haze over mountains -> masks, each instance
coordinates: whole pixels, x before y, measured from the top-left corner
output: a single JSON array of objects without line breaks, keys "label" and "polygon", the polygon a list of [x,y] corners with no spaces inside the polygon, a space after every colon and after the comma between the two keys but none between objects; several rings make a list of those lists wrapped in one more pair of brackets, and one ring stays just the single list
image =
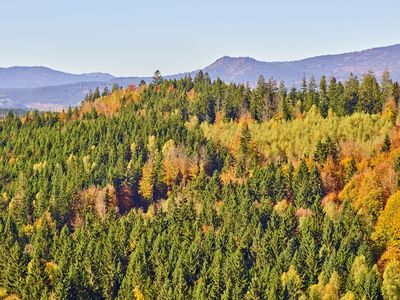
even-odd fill
[{"label": "haze over mountains", "polygon": [[[377,48],[361,51],[335,55],[327,55],[287,62],[261,62],[249,57],[223,57],[201,70],[208,73],[212,79],[220,78],[225,81],[239,83],[247,82],[254,86],[260,74],[267,78],[272,77],[278,81],[282,80],[289,86],[293,84],[298,85],[304,75],[308,78],[312,75],[317,80],[323,75],[333,75],[340,80],[344,80],[351,72],[360,76],[371,70],[379,77],[386,68],[394,80],[400,80],[400,44],[391,46]],[[130,84],[137,84],[142,80],[151,81],[151,77],[115,77],[106,73],[73,74],[57,71],[44,67],[13,67],[9,68],[0,68],[0,107],[37,109],[46,110],[58,109],[79,104],[86,94],[98,86],[102,89],[106,86],[110,88],[115,82],[124,87]],[[194,76],[199,70],[190,72],[166,76],[166,78],[178,78],[188,75]]]}]

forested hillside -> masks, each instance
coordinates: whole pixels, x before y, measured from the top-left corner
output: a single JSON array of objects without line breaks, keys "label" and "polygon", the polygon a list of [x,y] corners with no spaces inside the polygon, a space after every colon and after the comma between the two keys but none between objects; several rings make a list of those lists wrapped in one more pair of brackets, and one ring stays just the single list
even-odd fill
[{"label": "forested hillside", "polygon": [[299,89],[260,77],[256,88],[210,80],[209,75],[199,72],[194,79],[164,80],[158,72],[151,83],[120,89],[116,84],[111,91],[95,91],[87,96],[80,107],[59,113],[27,113],[21,117],[8,113],[0,124],[0,299],[400,299],[400,118],[398,114],[400,87],[386,71],[380,83],[371,72],[360,78],[351,75],[344,83],[323,76],[320,82],[308,77]]}]

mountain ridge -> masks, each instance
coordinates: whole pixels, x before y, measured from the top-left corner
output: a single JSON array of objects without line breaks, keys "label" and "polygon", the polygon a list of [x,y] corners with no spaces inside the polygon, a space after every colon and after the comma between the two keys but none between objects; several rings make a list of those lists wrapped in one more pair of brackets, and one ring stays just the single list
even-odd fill
[{"label": "mountain ridge", "polygon": [[[371,70],[379,77],[385,69],[390,72],[394,80],[400,80],[400,44],[395,44],[388,46],[378,47],[357,51],[338,54],[327,54],[290,61],[278,61],[264,62],[248,56],[236,57],[225,55],[204,68],[192,71],[164,76],[168,79],[182,78],[189,75],[193,77],[199,71],[207,72],[213,80],[219,78],[225,82],[246,83],[254,87],[260,74],[267,78],[272,77],[276,80],[285,82],[287,86],[294,85],[298,86],[305,75],[309,79],[312,75],[317,81],[323,75],[334,75],[338,80],[342,81],[346,79],[351,72],[359,77]],[[90,89],[110,87],[115,83],[125,87],[130,84],[137,84],[142,80],[148,82],[152,81],[152,76],[142,77],[116,77],[108,73],[97,72],[77,74],[68,73],[51,69],[47,67],[37,66],[26,67],[22,66],[14,66],[6,68],[0,68],[0,107],[33,108],[38,103],[54,105],[58,107],[74,106],[80,103],[84,96]]]},{"label": "mountain ridge", "polygon": [[62,85],[81,82],[104,81],[110,80],[115,77],[108,73],[96,72],[76,74],[55,70],[45,66],[13,66],[9,67],[0,67],[0,88],[31,88]]}]

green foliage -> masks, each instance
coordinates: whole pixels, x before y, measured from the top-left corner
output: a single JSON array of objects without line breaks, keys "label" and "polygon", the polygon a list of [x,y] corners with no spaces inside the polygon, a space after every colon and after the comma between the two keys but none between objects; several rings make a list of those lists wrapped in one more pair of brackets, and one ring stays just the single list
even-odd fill
[{"label": "green foliage", "polygon": [[[346,201],[341,203],[328,197],[325,165],[329,156],[337,163],[342,159],[342,145],[351,141],[366,153],[372,153],[393,124],[378,115],[383,108],[383,94],[396,96],[396,86],[386,77],[384,85],[378,87],[372,73],[363,78],[360,88],[356,78],[351,77],[343,84],[334,78],[322,78],[318,88],[314,79],[303,79],[301,89],[286,89],[283,83],[261,77],[255,90],[244,85],[226,84],[219,80],[211,81],[209,75],[199,72],[194,79],[164,80],[157,71],[151,84],[122,90],[115,85],[110,96],[108,90],[89,92],[81,108],[60,113],[28,113],[21,118],[9,112],[0,123],[0,295],[13,295],[25,299],[302,299],[353,297],[359,299],[377,299],[396,296],[398,285],[398,263],[387,264],[382,278],[375,265],[381,252],[371,240],[371,225]],[[396,227],[388,228],[397,212],[397,196],[387,203],[374,234],[383,244],[387,241],[397,242]],[[356,157],[335,174],[350,186],[357,174]],[[382,151],[392,153],[391,139]]]},{"label": "green foliage", "polygon": [[382,146],[381,147],[381,152],[389,152],[391,147],[391,142],[389,137],[386,133]]},{"label": "green foliage", "polygon": [[317,144],[315,153],[314,154],[314,159],[321,164],[323,164],[329,156],[333,158],[335,161],[337,158],[338,152],[337,147],[331,138],[332,137],[328,137],[325,141],[321,142],[321,141]]}]

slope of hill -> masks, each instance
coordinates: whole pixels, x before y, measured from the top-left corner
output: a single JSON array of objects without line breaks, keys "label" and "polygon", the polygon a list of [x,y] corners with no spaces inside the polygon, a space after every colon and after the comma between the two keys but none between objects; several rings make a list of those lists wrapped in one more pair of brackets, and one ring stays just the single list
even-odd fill
[{"label": "slope of hill", "polygon": [[[362,299],[397,299],[400,267],[400,115],[393,105],[400,102],[400,93],[381,98],[379,109],[373,115],[367,106],[358,104],[368,100],[374,85],[355,97],[354,112],[339,114],[348,103],[340,101],[327,101],[331,113],[323,117],[324,103],[294,110],[300,101],[288,101],[287,109],[273,110],[261,120],[257,120],[259,109],[252,110],[267,94],[262,88],[251,90],[241,85],[234,86],[198,77],[195,81],[183,79],[179,82],[165,81],[159,85],[146,85],[113,91],[110,95],[84,101],[80,108],[58,113],[28,113],[21,117],[8,114],[0,123],[0,299],[7,299]],[[345,100],[346,90],[337,95]]]},{"label": "slope of hill", "polygon": [[[284,62],[262,62],[249,57],[235,57],[224,56],[201,70],[208,73],[212,79],[220,78],[224,81],[239,83],[248,82],[250,86],[254,86],[259,76],[262,75],[267,78],[272,77],[279,81],[283,81],[289,86],[293,84],[298,86],[303,76],[309,77],[313,76],[317,80],[323,75],[333,75],[339,80],[344,80],[351,73],[360,76],[371,70],[379,77],[384,70],[388,70],[394,80],[400,80],[400,44],[344,54],[319,56],[296,61]],[[10,68],[0,68],[0,107],[15,107],[22,108],[74,106],[79,103],[87,92],[97,86],[102,89],[116,83],[124,87],[130,84],[137,84],[142,80],[147,82],[151,81],[151,77],[117,77],[104,73],[93,73],[76,75],[52,70],[44,67],[14,67]],[[177,79],[189,75],[194,76],[199,70],[166,76],[167,79]]]}]

